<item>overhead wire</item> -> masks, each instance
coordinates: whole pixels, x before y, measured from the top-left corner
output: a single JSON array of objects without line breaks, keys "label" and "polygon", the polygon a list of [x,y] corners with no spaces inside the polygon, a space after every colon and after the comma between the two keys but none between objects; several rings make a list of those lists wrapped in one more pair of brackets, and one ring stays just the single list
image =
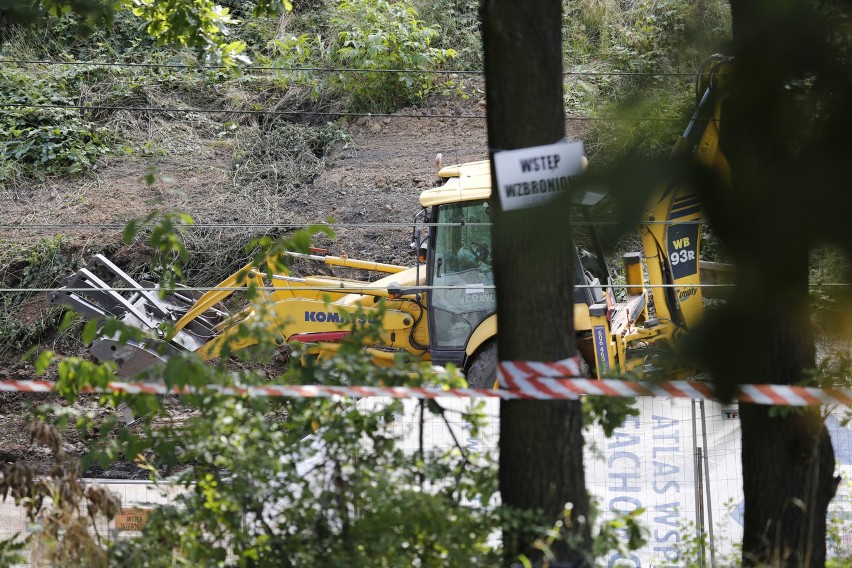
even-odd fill
[{"label": "overhead wire", "polygon": [[[301,116],[307,115],[322,116],[381,118],[453,119],[484,119],[486,114],[437,114],[423,115],[379,113],[358,113],[300,110],[224,109],[181,107],[118,106],[73,104],[0,103],[0,108],[61,109],[88,111],[128,111],[139,112]],[[312,225],[327,226],[333,228],[411,227],[413,223],[387,222],[355,223],[278,223],[274,224],[204,223],[182,226],[180,230],[227,229],[245,229],[268,230],[302,228]],[[162,68],[196,70],[208,70],[231,69],[224,65],[201,65],[143,62],[58,61],[33,59],[29,60],[0,59],[1,64],[28,65],[64,65],[142,68]],[[310,72],[322,73],[339,72],[366,73],[422,73],[452,75],[482,75],[482,70],[373,69],[318,67],[248,66],[237,69],[241,71]],[[30,230],[63,229],[69,230],[122,229],[122,224],[34,224],[0,224],[0,230]],[[635,72],[613,71],[563,71],[565,76],[680,77],[693,77],[695,72]],[[565,120],[642,121],[674,121],[680,118],[646,117],[610,117],[566,116]],[[0,288],[0,292],[47,292],[55,289],[13,288]],[[595,222],[573,222],[574,226],[617,225],[617,222],[599,221]],[[434,227],[441,226],[459,226],[463,223],[419,223],[420,226]],[[676,224],[670,221],[651,221],[646,224]],[[135,289],[110,288],[104,290],[123,291],[135,291]],[[207,291],[214,288],[195,287],[188,290]],[[425,287],[432,289],[454,289],[459,287]],[[490,223],[466,223],[472,225],[490,226]],[[698,221],[676,223],[681,224],[704,223]],[[651,287],[669,287],[672,285],[656,285]],[[328,286],[322,287],[318,290],[329,290]],[[578,288],[592,287],[577,284]],[[700,285],[705,286],[728,286],[724,285]]]},{"label": "overhead wire", "polygon": [[[56,287],[17,287],[0,288],[0,293],[47,293],[58,292],[65,293],[122,292],[138,292],[140,288],[121,286],[95,288],[87,287],[70,287],[66,288]],[[251,290],[272,292],[289,290],[289,287],[263,286],[181,286],[174,289],[162,288],[165,293],[191,291],[195,292],[228,291],[234,292]],[[347,281],[345,285],[337,286],[328,285],[298,286],[298,291],[323,291],[332,293],[366,291],[364,292],[387,290],[388,284],[378,285],[370,283],[355,285]],[[470,290],[473,286],[478,291],[496,291],[496,286],[492,284],[457,284],[455,285],[426,285],[410,286],[412,290],[422,291],[437,290]],[[729,289],[738,287],[733,283],[698,283],[689,285],[679,284],[643,284],[645,289],[674,289],[683,287],[706,289]],[[604,286],[597,284],[574,284],[573,289],[595,289],[606,288],[625,289],[637,286],[630,284],[620,284],[615,283]],[[851,288],[852,283],[836,282],[827,283],[809,283],[808,287],[813,289],[826,288]],[[157,291],[152,288],[141,288],[147,291]],[[365,269],[356,269],[371,272],[378,272]]]},{"label": "overhead wire", "polygon": [[[104,111],[122,111],[164,113],[234,114],[243,115],[313,116],[365,118],[430,119],[469,119],[486,120],[486,114],[413,114],[331,111],[299,110],[224,109],[189,107],[112,106],[98,105],[66,104],[8,103],[0,102],[0,108],[52,109],[57,110]],[[604,116],[600,117],[567,115],[563,118],[567,121],[635,122],[679,122],[683,117],[664,117]],[[715,117],[700,120],[708,122],[716,122]]]},{"label": "overhead wire", "polygon": [[[345,228],[410,228],[414,225],[425,227],[456,227],[463,226],[490,227],[494,223],[486,222],[392,222],[329,222],[322,221],[318,222],[292,223],[203,223],[180,225],[179,230],[242,229],[262,230],[295,229],[314,227]],[[76,230],[122,230],[126,227],[126,223],[98,223],[86,224],[52,223],[10,224],[0,224],[0,231],[10,231],[15,230],[30,231],[59,229]],[[705,220],[686,221],[656,220],[639,223],[641,225],[672,225],[685,226],[710,224]],[[571,221],[571,227],[620,226],[619,221]],[[140,225],[140,230],[145,228],[149,225]]]},{"label": "overhead wire", "polygon": [[[45,109],[61,109],[85,111],[222,114],[242,115],[295,116],[327,116],[361,118],[471,119],[485,119],[485,114],[442,114],[424,115],[377,113],[361,113],[296,110],[225,109],[135,106],[75,105],[10,103],[0,104],[0,108]],[[335,222],[331,223],[278,223],[270,224],[248,223],[203,223],[181,226],[179,230],[239,229],[272,230],[303,228],[310,225],[316,225],[334,228],[408,228],[414,224],[409,222],[382,222],[360,223]],[[205,71],[230,69],[224,65],[199,65],[163,63],[29,60],[0,59],[0,65],[62,65],[73,66],[178,69]],[[441,75],[482,75],[483,71],[475,70],[373,69],[261,66],[239,67],[241,73],[258,71],[332,73],[423,73]],[[30,224],[0,224],[0,230],[44,230],[49,229],[78,230],[123,229],[123,224],[72,224],[64,223]],[[693,72],[563,71],[564,76],[601,77],[695,77]],[[565,121],[638,121],[669,122],[681,120],[680,118],[646,117],[612,117],[566,116]],[[335,292],[343,290],[385,290],[388,286],[371,286],[367,284],[355,286],[299,286],[300,290]],[[214,290],[225,291],[245,291],[246,286],[224,287],[187,286],[179,289],[183,291],[206,292]],[[54,293],[58,288],[12,288],[0,288],[0,293]],[[417,290],[466,290],[467,285],[417,286]],[[491,223],[420,223],[417,225],[429,227],[470,225],[490,227]],[[614,226],[619,223],[611,221],[571,222],[575,226]],[[680,222],[666,221],[650,221],[647,225],[667,225],[708,224],[704,221]],[[851,283],[809,283],[809,288],[851,287]],[[735,284],[696,284],[691,286],[699,289],[732,288]],[[683,287],[675,284],[645,284],[647,289],[667,289]],[[111,287],[98,290],[118,292],[137,292],[137,288]],[[259,291],[274,291],[282,289],[272,285],[252,288]],[[90,288],[65,288],[63,292],[93,292]],[[572,287],[579,289],[593,289],[601,286],[580,284]],[[477,285],[478,289],[494,291],[494,285]],[[627,284],[612,284],[612,288],[628,288]]]},{"label": "overhead wire", "polygon": [[[326,111],[241,109],[221,109],[199,108],[90,105],[69,105],[25,103],[0,104],[0,108],[59,109],[71,109],[85,111],[116,111],[192,113],[216,113],[250,115],[268,115],[297,116],[302,115],[352,117],[403,118],[484,119],[484,114],[413,115],[405,114],[334,112]],[[409,69],[370,69],[337,67],[290,67],[268,66],[249,66],[238,68],[243,71],[312,72],[321,73],[340,72],[363,73],[401,73],[454,74],[482,75],[482,70]],[[112,62],[90,61],[22,60],[8,59],[0,59],[0,64],[37,65],[65,65],[158,68],[170,68],[198,70],[230,69],[224,65],[198,65],[167,63]],[[575,76],[672,77],[693,77],[695,72],[650,72],[628,71],[564,71],[564,75]],[[681,118],[645,117],[597,117],[572,115],[564,117],[566,121],[675,121]]]},{"label": "overhead wire", "polygon": [[[458,69],[417,69],[409,68],[375,69],[337,67],[286,67],[271,65],[253,65],[238,67],[223,65],[203,65],[145,62],[66,61],[46,60],[34,59],[30,60],[0,59],[0,64],[28,65],[75,66],[145,68],[164,68],[198,70],[219,70],[258,71],[336,73],[344,72],[359,73],[417,73],[443,75],[459,74],[464,75],[484,75],[484,70]],[[695,71],[689,72],[669,71],[572,71],[564,70],[562,75],[577,76],[675,77],[692,77],[696,75]]]},{"label": "overhead wire", "polygon": [[62,109],[88,111],[122,111],[168,113],[230,114],[249,115],[265,115],[298,116],[310,115],[317,116],[384,118],[407,118],[426,119],[430,118],[477,119],[486,119],[485,115],[465,114],[423,115],[361,112],[298,110],[227,109],[186,107],[117,106],[70,104],[5,103],[0,102],[0,108],[57,109]]}]

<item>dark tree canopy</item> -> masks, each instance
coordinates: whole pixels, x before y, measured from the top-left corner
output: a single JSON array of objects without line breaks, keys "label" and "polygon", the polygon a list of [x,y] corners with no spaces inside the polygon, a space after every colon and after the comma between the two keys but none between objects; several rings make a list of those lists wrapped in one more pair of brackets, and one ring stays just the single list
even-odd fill
[{"label": "dark tree canopy", "polygon": [[[849,57],[849,8],[841,3],[784,2],[732,0],[734,69],[723,109],[720,143],[731,168],[731,191],[720,191],[718,185],[702,184],[709,219],[737,264],[737,288],[731,300],[692,338],[697,352],[708,364],[721,391],[730,394],[736,384],[812,384],[816,358],[809,290],[809,255],[815,246],[834,242],[849,254],[852,249],[852,234],[839,216],[849,211],[849,105],[852,100],[852,61]],[[819,566],[825,564],[825,514],[838,482],[833,478],[834,456],[827,431],[817,411],[779,412],[766,406],[741,405],[745,507],[743,557],[744,565]]]}]

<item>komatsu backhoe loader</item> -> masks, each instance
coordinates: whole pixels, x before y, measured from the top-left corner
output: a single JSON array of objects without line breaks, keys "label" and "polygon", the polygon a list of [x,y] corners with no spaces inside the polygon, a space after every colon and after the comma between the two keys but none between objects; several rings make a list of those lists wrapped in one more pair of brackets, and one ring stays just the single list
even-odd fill
[{"label": "komatsu backhoe loader", "polygon": [[[272,274],[250,264],[201,296],[180,288],[162,296],[155,283],[137,282],[100,254],[64,281],[62,287],[47,294],[50,304],[68,306],[90,318],[103,319],[112,317],[151,333],[156,339],[126,343],[101,335],[89,349],[98,360],[115,362],[119,375],[130,376],[181,351],[193,351],[206,360],[255,343],[257,339],[240,331],[240,323],[259,323],[283,341],[310,343],[312,353],[323,358],[335,352],[355,321],[380,328],[379,340],[364,349],[376,364],[390,364],[400,351],[437,364],[454,363],[465,371],[471,386],[493,385],[495,375],[497,322],[491,265],[489,209],[491,178],[489,161],[445,167],[438,172],[443,185],[420,193],[421,212],[416,215],[413,244],[424,253],[411,268],[320,254],[290,254],[326,264],[386,273],[385,277],[369,282],[326,276],[296,277]],[[625,292],[617,302],[599,246],[590,254],[578,249],[572,251],[576,268],[574,320],[578,349],[597,377],[622,372],[641,372],[655,364],[654,355],[695,324],[704,309],[699,268],[701,203],[691,188],[671,185],[660,188],[649,204],[640,231],[643,251],[624,255]],[[712,57],[699,74],[699,104],[673,152],[689,154],[726,177],[728,165],[718,148],[719,91],[728,59]],[[222,307],[235,288],[258,286],[265,309],[247,307],[232,314]],[[579,208],[594,205],[601,196],[577,195]],[[113,290],[116,286],[136,290],[129,294]]]}]

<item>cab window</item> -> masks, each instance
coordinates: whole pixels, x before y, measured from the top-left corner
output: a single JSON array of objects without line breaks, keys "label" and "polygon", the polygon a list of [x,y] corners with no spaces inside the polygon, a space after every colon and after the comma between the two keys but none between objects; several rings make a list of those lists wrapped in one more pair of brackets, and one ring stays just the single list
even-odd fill
[{"label": "cab window", "polygon": [[439,225],[432,230],[435,235],[434,262],[432,266],[432,303],[435,340],[438,348],[457,348],[464,347],[470,334],[482,320],[496,310],[496,295],[493,287],[494,281],[492,267],[488,202],[482,201],[470,201],[439,206],[436,220]]}]

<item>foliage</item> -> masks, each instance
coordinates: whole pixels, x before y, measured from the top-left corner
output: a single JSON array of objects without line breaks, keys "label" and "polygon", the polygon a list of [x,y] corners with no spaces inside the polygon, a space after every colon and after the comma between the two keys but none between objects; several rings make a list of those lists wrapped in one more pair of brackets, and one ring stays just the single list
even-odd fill
[{"label": "foliage", "polygon": [[[196,393],[180,396],[186,419],[174,420],[163,397],[104,395],[101,403],[113,406],[124,401],[140,419],[136,426],[120,425],[113,419],[98,424],[93,416],[50,405],[40,408],[41,417],[62,427],[69,425],[98,440],[81,464],[83,468],[95,460],[103,467],[122,456],[136,461],[158,479],[173,472],[184,490],[174,503],[153,513],[141,538],[116,542],[104,539],[87,555],[124,566],[172,566],[176,560],[195,565],[276,566],[342,562],[355,559],[357,564],[437,566],[496,562],[493,547],[487,543],[496,524],[492,496],[497,487],[492,459],[458,444],[450,449],[402,448],[401,402],[369,404],[335,400],[285,400],[226,396],[205,386],[265,384],[265,375],[247,370],[230,371],[227,359],[209,366],[192,354],[171,357],[163,368],[152,371],[172,388],[194,388]],[[352,341],[343,344],[334,359],[313,360],[308,346],[295,346],[292,365],[278,381],[287,384],[464,384],[458,374],[409,364],[402,358],[392,368],[376,368],[363,354],[362,344],[378,331],[356,323]],[[57,392],[72,403],[84,386],[103,388],[112,378],[112,366],[69,357],[55,362],[52,353],[44,352],[34,363],[40,373],[57,362]],[[303,248],[310,242],[309,233],[299,232],[288,240],[262,243],[270,247],[256,258],[265,260],[282,249]],[[123,340],[145,341],[146,333],[108,321],[100,332]],[[485,416],[476,404],[462,416],[471,437],[477,437]],[[163,255],[180,255],[180,240],[158,238]],[[277,348],[272,337],[253,327],[242,331],[260,336],[266,354]],[[446,410],[431,401],[420,406],[423,414],[446,418]],[[74,543],[71,533],[65,533],[66,540],[50,538],[58,550],[66,550]],[[96,323],[85,328],[84,340],[90,340],[98,327]],[[127,232],[130,236],[146,223],[135,223]],[[265,309],[259,295],[254,309]],[[80,553],[70,557],[79,565]],[[42,431],[54,431],[41,422]]]},{"label": "foliage", "polygon": [[[220,565],[230,556],[232,565],[312,565],[355,560],[355,564],[404,565],[419,557],[425,565],[456,564],[461,558],[488,559],[484,541],[492,526],[486,511],[462,505],[462,496],[481,496],[494,472],[472,470],[459,450],[445,455],[410,455],[402,451],[393,429],[401,402],[371,408],[333,401],[293,401],[285,404],[204,394],[189,404],[203,412],[176,429],[158,430],[147,440],[138,440],[152,460],[177,460],[175,465],[192,464],[178,476],[185,489],[173,506],[165,507],[151,517],[142,538],[117,546],[112,555],[121,565],[134,566],[143,557],[150,566],[170,565],[176,556],[194,565]],[[345,356],[317,372],[333,374],[349,373],[353,380],[360,379],[360,360]],[[291,373],[289,379],[302,383],[305,378]],[[200,379],[217,381],[217,377],[202,373]],[[456,479],[455,483],[441,483],[444,478]]]},{"label": "foliage", "polygon": [[25,559],[22,554],[27,544],[25,540],[18,538],[19,534],[7,539],[0,539],[0,568],[11,568],[23,563]]},{"label": "foliage", "polygon": [[[730,179],[722,186],[714,172],[696,170],[689,180],[697,188],[714,229],[738,263],[737,284],[729,300],[689,335],[702,362],[713,374],[717,392],[724,396],[740,384],[814,384],[812,372],[817,353],[811,323],[812,302],[809,293],[809,256],[814,247],[834,243],[848,258],[852,252],[852,241],[842,213],[851,203],[844,186],[849,177],[848,105],[852,95],[847,27],[852,14],[846,4],[795,3],[788,6],[763,6],[737,1],[732,3],[734,35],[730,53],[735,59],[733,77],[722,91],[724,98],[720,146],[730,164]],[[746,564],[820,565],[825,564],[826,510],[836,491],[834,454],[827,429],[813,412],[778,413],[757,405],[744,405],[740,415],[743,435],[745,514],[743,557]],[[795,513],[777,508],[776,503],[800,503]],[[763,463],[775,463],[776,470],[767,476]],[[789,47],[793,45],[808,46],[804,51]]]},{"label": "foliage", "polygon": [[730,34],[729,8],[726,3],[715,1],[692,3],[681,0],[643,0],[628,3],[611,0],[583,0],[566,6],[563,16],[563,37],[567,64],[572,65],[599,65],[622,71],[651,72],[671,71],[685,65],[690,71],[708,54],[713,52]]},{"label": "foliage", "polygon": [[[28,288],[46,288],[54,285],[57,280],[66,276],[76,265],[78,258],[65,249],[66,240],[61,236],[48,239],[43,239],[29,246],[13,248],[0,266],[0,284],[7,287],[15,287],[24,290]],[[58,321],[57,313],[38,309],[44,302],[43,296],[35,297],[31,294],[23,291],[0,294],[0,355],[5,357],[25,352],[41,340],[53,333]]]},{"label": "foliage", "polygon": [[[590,518],[580,520],[589,523],[594,528],[593,545],[587,561],[589,566],[599,564],[601,559],[615,552],[626,558],[630,558],[630,552],[641,548],[647,544],[648,530],[642,527],[639,520],[645,509],[638,508],[629,512],[612,512],[605,518],[600,512],[598,503],[594,499],[590,499]],[[574,549],[578,548],[578,531],[570,531],[572,505],[567,503],[561,518],[556,521],[553,526],[540,529],[541,535],[533,544],[533,549],[540,551],[546,562],[551,563],[557,560],[553,552],[554,545],[559,541],[565,541]],[[525,517],[531,516],[529,512],[514,513],[514,518],[504,519],[504,523],[521,523],[531,521]],[[520,555],[520,564],[526,567],[532,567],[532,561],[525,555]]]},{"label": "foliage", "polygon": [[196,49],[202,55],[202,63],[233,63],[237,61],[248,63],[248,59],[242,54],[246,47],[245,43],[238,40],[225,43],[224,38],[230,34],[229,26],[236,22],[229,14],[229,10],[218,5],[212,0],[182,0],[174,2],[166,2],[151,0],[124,0],[125,6],[129,7],[134,15],[145,21],[145,32],[156,38],[159,45],[174,44]]},{"label": "foliage", "polygon": [[49,77],[40,77],[9,66],[0,69],[0,104],[11,105],[0,117],[0,130],[3,144],[0,148],[0,183],[11,180],[22,174],[41,175],[79,172],[91,166],[98,156],[106,152],[107,146],[106,136],[98,130],[92,122],[74,108],[35,108],[15,105],[75,106],[78,102],[72,99],[71,92],[79,88],[82,70],[75,69]]},{"label": "foliage", "polygon": [[[852,550],[850,550],[848,539],[846,538],[850,531],[850,520],[846,515],[839,511],[830,509],[827,530],[826,540],[829,553],[829,557],[826,562],[826,568],[843,568],[841,567],[852,565]],[[841,482],[846,484],[845,490],[840,488],[839,492],[848,493],[850,483],[848,479],[843,479]]]},{"label": "foliage", "polygon": [[571,74],[566,76],[564,90],[568,115],[590,115],[595,118],[586,140],[587,154],[596,156],[595,164],[607,162],[629,151],[637,150],[646,156],[658,155],[670,148],[672,138],[684,122],[682,118],[694,105],[691,79],[666,73],[695,73],[706,56],[721,49],[730,36],[730,17],[727,3],[718,1],[692,3],[681,0],[645,0],[638,2],[621,3],[611,0],[584,0],[566,5],[563,22],[563,35],[565,62]]},{"label": "foliage", "polygon": [[452,61],[448,61],[446,65],[453,69],[466,70],[477,70],[482,68],[483,59],[479,13],[480,4],[479,0],[435,0],[419,2],[416,6],[424,21],[433,23],[441,32],[432,40],[435,47],[454,50],[456,54]]},{"label": "foliage", "polygon": [[243,187],[249,188],[260,184],[268,193],[279,193],[285,188],[299,188],[311,183],[315,178],[325,171],[325,158],[330,147],[339,142],[346,144],[351,140],[348,134],[338,123],[330,123],[324,126],[313,126],[285,123],[276,123],[262,129],[244,129],[236,131],[234,155],[232,164],[234,179]]},{"label": "foliage", "polygon": [[[182,236],[182,232],[185,227],[190,226],[194,223],[192,217],[183,213],[153,211],[143,221],[132,220],[126,225],[123,235],[123,241],[129,245],[133,242],[140,230],[146,230],[149,234],[148,239],[155,252],[151,269],[160,276],[161,294],[174,289],[178,281],[183,279],[183,267],[189,259],[189,252],[186,248]],[[153,183],[153,174],[148,175],[147,183]]]},{"label": "foliage", "polygon": [[811,284],[810,295],[812,318],[818,331],[828,337],[848,337],[852,331],[849,327],[850,323],[844,314],[848,312],[852,299],[847,288],[836,284],[849,281],[851,272],[849,259],[835,246],[825,246],[814,250],[811,254],[810,280]]},{"label": "foliage", "polygon": [[43,0],[28,2],[24,2],[16,0],[1,0],[0,5],[0,21],[4,25],[15,24],[32,25],[51,16],[56,17],[72,12],[89,19],[94,23],[100,25],[108,24],[114,16],[115,10],[115,3],[101,0]]},{"label": "foliage", "polygon": [[[609,512],[613,516],[600,522],[593,546],[593,554],[597,559],[614,551],[619,552],[622,557],[629,558],[629,552],[644,547],[648,540],[648,530],[641,526],[639,520],[644,511],[641,507],[629,512]],[[592,519],[597,518],[601,516],[597,505],[593,500],[592,505]]]},{"label": "foliage", "polygon": [[77,566],[91,568],[109,567],[107,554],[104,548],[105,538],[98,530],[98,522],[102,519],[111,520],[119,510],[120,502],[117,496],[95,484],[85,487],[80,483],[80,472],[77,461],[66,454],[63,448],[61,435],[58,429],[42,421],[32,421],[29,427],[30,440],[45,445],[55,459],[54,464],[45,476],[37,476],[31,465],[21,462],[5,464],[0,468],[0,495],[4,501],[10,497],[23,508],[31,522],[36,523],[36,536],[29,539],[37,542],[37,561],[53,566]]},{"label": "foliage", "polygon": [[686,123],[696,102],[692,92],[688,87],[692,82],[673,83],[671,79],[645,86],[643,93],[643,87],[628,87],[620,95],[622,100],[617,104],[602,104],[594,113],[607,119],[596,123],[589,144],[593,150],[600,149],[598,165],[602,165],[623,156],[657,157],[666,155],[672,149],[672,141]]},{"label": "foliage", "polygon": [[[229,13],[229,9],[222,7],[212,0],[45,0],[30,2],[7,1],[0,2],[0,15],[4,24],[18,24],[31,25],[72,13],[85,17],[98,26],[111,25],[117,10],[127,10],[143,21],[146,33],[155,38],[159,45],[171,44],[194,48],[201,62],[231,65],[248,61],[242,54],[246,46],[242,41],[227,41],[230,26],[237,22]],[[254,16],[277,15],[293,8],[290,0],[255,0],[252,12]]]},{"label": "foliage", "polygon": [[[322,66],[341,69],[323,79],[309,79],[315,93],[330,89],[349,96],[348,106],[354,110],[388,111],[422,99],[433,91],[439,83],[431,72],[457,55],[453,48],[434,48],[431,43],[440,33],[438,25],[426,25],[412,5],[406,2],[392,2],[388,0],[340,0],[335,10],[330,13],[327,35],[291,34],[272,42],[278,55],[276,62],[283,67]],[[409,72],[391,72],[394,70],[412,70]]]},{"label": "foliage", "polygon": [[142,52],[150,56],[156,56],[156,39],[146,34],[140,34],[138,19],[129,11],[121,10],[112,14],[109,24],[94,21],[75,11],[49,14],[25,25],[16,25],[0,30],[0,48],[8,59],[15,59],[19,55],[24,55],[23,59],[30,59],[25,55],[31,55],[33,59],[51,59],[88,61],[101,59],[108,60],[108,54],[117,55],[130,60],[135,51]]},{"label": "foliage", "polygon": [[[401,409],[400,402],[368,410],[331,401],[298,401],[284,403],[228,398],[208,392],[181,401],[202,412],[182,424],[152,430],[146,417],[144,438],[121,428],[111,449],[132,456],[142,453],[158,467],[186,467],[178,477],[185,490],[174,504],[153,514],[142,538],[120,543],[110,552],[117,563],[124,565],[170,566],[176,557],[195,565],[229,564],[262,566],[301,565],[356,558],[373,565],[406,565],[419,558],[427,565],[457,564],[461,558],[488,559],[484,541],[492,526],[486,511],[462,505],[461,498],[479,496],[487,502],[488,479],[494,479],[491,469],[471,470],[463,451],[434,456],[406,455],[395,440],[393,414]],[[171,385],[231,382],[234,378],[193,361],[171,360],[163,375]],[[358,348],[350,350],[350,356],[312,370],[317,374],[360,376],[347,364],[364,367]],[[162,419],[159,400],[127,400],[137,412],[154,411]],[[258,381],[257,377],[241,374],[240,382]],[[291,373],[289,379],[301,383],[306,379]],[[439,481],[456,477],[454,484]],[[387,484],[388,471],[394,480]]]},{"label": "foliage", "polygon": [[[41,509],[43,496],[51,495],[56,504],[33,539],[57,566],[173,566],[175,562],[193,565],[248,566],[309,565],[345,563],[381,566],[494,565],[500,558],[493,536],[501,517],[514,514],[500,509],[494,500],[497,479],[493,457],[456,438],[450,448],[403,445],[407,425],[400,421],[406,404],[393,400],[289,399],[230,396],[209,385],[246,387],[266,384],[266,374],[244,369],[234,371],[226,357],[213,366],[186,352],[147,372],[180,393],[181,417],[173,416],[169,400],[151,395],[102,394],[101,403],[112,408],[124,402],[138,419],[132,426],[48,403],[37,410],[42,421],[32,424],[33,437],[50,447],[56,458],[55,483],[67,493],[58,498],[52,483],[36,484],[29,467],[17,463],[0,478],[33,518]],[[310,345],[293,344],[289,369],[275,381],[281,384],[463,386],[463,378],[454,371],[414,364],[401,355],[392,367],[376,367],[363,353],[363,344],[375,341],[379,330],[356,317],[350,324],[353,333],[332,358],[315,359]],[[103,469],[122,457],[135,462],[157,481],[182,487],[174,501],[152,512],[140,537],[117,540],[85,529],[99,515],[114,516],[119,504],[108,492],[76,485],[77,473],[96,461]],[[45,351],[33,362],[37,373],[56,366],[56,392],[72,404],[84,388],[104,389],[113,378],[113,366],[70,357],[60,359]],[[131,223],[125,232],[129,239],[148,227],[153,246],[163,258],[180,258],[185,251],[179,238],[168,237],[180,225],[191,221],[178,214]],[[256,251],[254,266],[268,265],[285,250],[306,250],[319,226],[276,241],[267,237],[248,246]],[[112,321],[87,323],[82,337],[88,343],[97,333],[138,344],[170,333],[168,323],[148,333]],[[599,523],[599,542],[622,546],[612,531],[627,531],[630,547],[642,545],[642,531],[630,515]],[[71,427],[94,443],[79,465],[63,452],[59,429]],[[478,439],[486,422],[482,404],[474,402],[464,409],[452,409],[452,419],[460,419],[468,436]],[[238,343],[246,333],[261,340],[252,360],[273,354],[279,348],[267,328],[247,325],[231,338]],[[449,426],[450,411],[435,400],[407,404],[406,417],[419,410],[421,422],[432,415]],[[564,535],[560,524],[543,532],[536,546],[544,550]],[[255,310],[267,310],[263,294],[250,294]],[[269,269],[286,273],[286,266],[275,262]]]},{"label": "foliage", "polygon": [[583,408],[584,426],[595,424],[600,425],[606,437],[610,437],[614,430],[622,426],[628,416],[639,416],[639,410],[634,405],[635,401],[632,399],[597,396],[585,396],[582,400]]},{"label": "foliage", "polygon": [[[443,456],[444,461],[407,463],[390,445],[387,418],[399,405],[362,415],[329,402],[283,403],[223,397],[207,392],[180,398],[197,415],[178,425],[160,398],[103,396],[105,405],[126,400],[144,420],[135,429],[113,424],[99,426],[102,445],[85,459],[105,463],[123,456],[141,456],[140,463],[158,475],[180,471],[189,489],[175,507],[164,509],[150,521],[146,540],[122,543],[110,552],[119,564],[148,556],[165,564],[167,552],[176,547],[182,559],[200,564],[239,562],[247,564],[268,562],[297,541],[300,561],[334,561],[352,550],[371,565],[381,556],[401,562],[419,558],[457,558],[451,554],[474,551],[476,561],[488,561],[485,526],[495,511],[459,507],[462,500],[441,486],[434,495],[421,489],[422,473],[469,473],[459,456]],[[318,25],[314,33],[295,34],[275,44],[281,66],[342,66],[377,70],[409,65],[387,46],[398,45],[407,58],[406,45],[423,37],[443,56],[426,63],[431,68],[451,65],[450,49],[458,42],[456,64],[468,58],[477,64],[476,45],[460,41],[478,31],[471,2],[440,1],[420,9],[421,18],[404,8],[381,13],[381,3],[348,2],[349,9]],[[569,5],[566,14],[566,62],[576,71],[694,69],[694,64],[672,52],[676,38],[690,35],[682,11],[699,10],[718,3],[653,2],[621,3],[592,0]],[[624,146],[662,149],[672,129],[664,120],[692,105],[687,84],[657,78],[646,83],[610,76],[568,76],[565,101],[569,111],[607,119],[614,111],[607,101],[634,101],[633,94],[644,89],[658,98],[636,103],[615,122],[600,122],[589,147],[596,150],[605,142],[627,140]],[[40,162],[40,137],[22,162],[4,162],[10,174],[44,171],[52,174],[86,169],[103,150],[106,140],[88,116],[56,113],[22,114],[18,124],[36,120],[73,125],[52,143],[70,162]],[[369,87],[361,74],[336,74],[316,82],[298,79],[319,91],[365,89],[349,104],[373,110],[410,102],[441,86],[428,75],[411,74],[409,83],[391,81],[392,74],[373,71]],[[311,361],[288,372],[286,381],[407,381],[410,374],[367,368],[354,345],[343,361]],[[190,357],[170,360],[165,377],[174,385],[263,383],[262,376],[209,367]],[[112,377],[108,369],[72,359],[61,364],[61,383],[71,401],[82,384],[103,384]],[[151,15],[161,37],[177,32],[182,24],[176,12],[156,12],[156,3],[138,4],[144,18]],[[295,465],[321,454],[314,446],[299,443],[305,439],[318,440],[325,453],[315,479],[303,479]],[[57,88],[52,78],[28,77],[7,67],[8,81],[28,82],[28,89],[50,93]],[[164,231],[159,266],[177,278],[169,263],[185,257]],[[291,517],[279,516],[270,528],[264,513],[269,503],[300,506]],[[53,411],[53,417],[90,432],[94,426],[92,418]],[[484,499],[494,480],[460,481],[465,491]],[[594,412],[617,419],[625,409],[589,400]],[[399,467],[401,476],[388,485],[372,468]],[[462,534],[447,534],[446,517],[455,514]],[[383,450],[381,454],[361,458],[363,440]],[[224,4],[247,15],[250,3],[234,0]],[[202,41],[194,47],[202,53],[201,61],[217,60]],[[56,101],[75,101],[74,88],[62,89]],[[282,531],[291,518],[300,540]],[[161,220],[173,228],[183,223],[178,216]],[[245,149],[249,158],[263,147],[262,143]],[[711,22],[720,29],[728,22],[721,17]],[[213,14],[229,27],[226,13]],[[635,124],[653,126],[654,130],[637,130]],[[168,424],[165,430],[155,428],[156,420]],[[153,78],[160,81],[168,73],[160,70]],[[451,27],[453,15],[459,16],[457,30]],[[348,40],[347,60],[340,52]],[[474,471],[486,478],[487,467]],[[140,49],[144,58],[158,56]],[[411,526],[410,512],[419,513]],[[365,18],[374,15],[376,28]],[[181,81],[176,74],[168,85]]]},{"label": "foliage", "polygon": [[[711,552],[710,544],[706,532],[700,532],[698,527],[694,521],[681,521],[678,528],[679,537],[676,546],[676,548],[679,560],[686,566],[697,566],[706,565]],[[720,551],[712,551],[716,556],[716,560],[719,565],[729,567],[740,566],[741,564],[736,557],[726,558],[720,558]],[[733,509],[733,504],[729,506]]]}]

